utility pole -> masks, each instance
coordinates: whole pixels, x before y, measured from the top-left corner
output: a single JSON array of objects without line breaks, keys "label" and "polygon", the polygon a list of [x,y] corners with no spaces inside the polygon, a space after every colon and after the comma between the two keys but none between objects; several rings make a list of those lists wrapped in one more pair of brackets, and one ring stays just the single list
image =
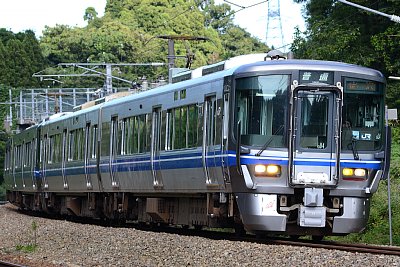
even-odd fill
[{"label": "utility pole", "polygon": [[397,23],[400,23],[400,16],[393,15],[389,15],[385,13],[369,8],[344,0],[338,0],[339,2],[361,9],[386,17],[393,21]]},{"label": "utility pole", "polygon": [[186,63],[186,68],[189,69],[193,60],[194,60],[194,56],[195,55],[190,52],[189,46],[186,46],[187,54],[188,55],[183,56],[175,55],[175,45],[174,47],[175,40],[197,41],[206,41],[210,40],[209,38],[201,36],[196,36],[176,35],[158,35],[157,38],[164,39],[168,40],[168,54],[167,58],[168,58],[169,83],[173,82],[172,81],[173,72],[175,68],[175,59],[178,58],[186,58],[187,62]]}]

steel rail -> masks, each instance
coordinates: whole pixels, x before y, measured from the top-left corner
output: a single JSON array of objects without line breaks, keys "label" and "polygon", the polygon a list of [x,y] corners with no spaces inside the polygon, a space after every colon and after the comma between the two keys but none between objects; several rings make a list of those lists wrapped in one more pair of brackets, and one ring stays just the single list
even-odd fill
[{"label": "steel rail", "polygon": [[389,255],[400,256],[400,247],[390,246],[383,246],[360,244],[352,244],[339,242],[329,241],[321,241],[315,242],[317,241],[303,240],[292,240],[274,239],[270,239],[268,243],[280,245],[302,246],[306,247],[319,248],[344,251],[350,252],[367,253],[385,255]]},{"label": "steel rail", "polygon": [[1,260],[0,261],[0,267],[27,267],[26,265],[22,265],[9,262]]}]

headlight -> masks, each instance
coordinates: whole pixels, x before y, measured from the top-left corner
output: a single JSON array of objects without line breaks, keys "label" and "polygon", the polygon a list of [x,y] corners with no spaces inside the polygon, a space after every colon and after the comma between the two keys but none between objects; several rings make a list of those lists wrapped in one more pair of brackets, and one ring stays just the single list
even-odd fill
[{"label": "headlight", "polygon": [[343,176],[343,179],[348,180],[363,180],[367,178],[367,171],[366,169],[358,168],[343,168],[342,172]]},{"label": "headlight", "polygon": [[276,177],[280,176],[281,172],[281,167],[278,165],[270,164],[266,165],[262,164],[257,164],[256,166],[255,164],[254,171],[256,176],[263,176]]},{"label": "headlight", "polygon": [[343,176],[353,176],[354,172],[354,170],[350,168],[344,168],[342,172],[343,174]]}]

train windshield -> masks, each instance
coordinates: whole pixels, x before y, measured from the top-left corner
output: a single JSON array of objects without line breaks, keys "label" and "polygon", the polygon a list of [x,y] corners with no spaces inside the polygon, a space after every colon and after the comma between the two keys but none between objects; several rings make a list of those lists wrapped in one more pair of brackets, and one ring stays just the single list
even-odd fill
[{"label": "train windshield", "polygon": [[383,85],[376,82],[359,79],[353,79],[347,78],[345,81],[342,120],[342,150],[351,150],[355,144],[357,150],[364,150],[368,151],[380,149],[382,145],[382,132],[384,121],[384,106]]},{"label": "train windshield", "polygon": [[290,84],[290,75],[268,75],[266,76],[261,76],[241,78],[236,80],[236,97],[237,117],[241,124],[241,144],[249,146],[264,146],[267,141],[269,147],[273,147],[277,148],[286,146],[284,140],[285,126],[287,107],[287,95]]}]

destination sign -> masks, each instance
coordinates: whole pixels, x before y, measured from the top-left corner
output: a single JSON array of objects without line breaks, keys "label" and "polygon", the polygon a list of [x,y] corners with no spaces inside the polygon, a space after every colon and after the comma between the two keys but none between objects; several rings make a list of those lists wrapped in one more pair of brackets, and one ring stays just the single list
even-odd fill
[{"label": "destination sign", "polygon": [[324,71],[300,71],[300,84],[319,83],[334,85],[334,72]]},{"label": "destination sign", "polygon": [[378,86],[377,82],[359,79],[346,79],[345,82],[345,91],[350,92],[378,92]]}]

